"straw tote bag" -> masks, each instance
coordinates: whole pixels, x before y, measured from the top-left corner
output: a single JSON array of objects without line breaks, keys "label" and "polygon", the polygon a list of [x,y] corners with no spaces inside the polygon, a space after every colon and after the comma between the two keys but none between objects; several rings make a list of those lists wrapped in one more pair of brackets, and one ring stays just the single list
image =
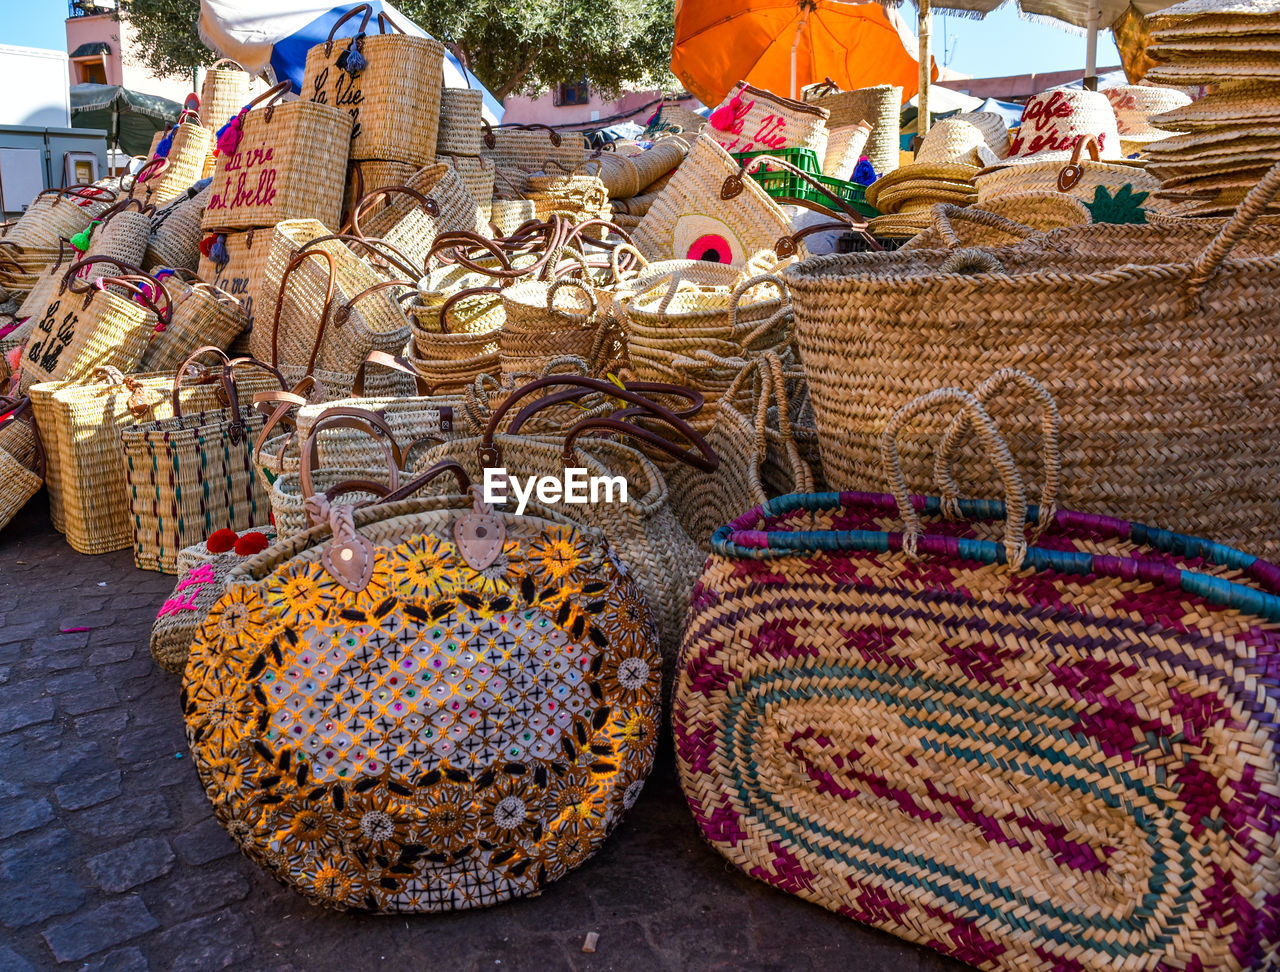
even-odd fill
[{"label": "straw tote bag", "polygon": [[[15,313],[18,319],[42,318],[49,303],[58,293],[69,263],[79,259],[80,255],[67,239],[63,239],[60,243],[56,256],[39,275],[31,288],[22,299]],[[0,264],[3,264],[8,249],[0,246]]]},{"label": "straw tote bag", "polygon": [[[141,271],[104,255],[75,262],[65,272],[58,291],[35,326],[23,354],[20,367],[21,387],[24,391],[36,383],[58,379],[73,380],[87,378],[95,368],[113,366],[124,372],[133,372],[143,356],[157,323],[167,323],[171,310],[166,293]],[[88,286],[78,278],[80,271],[98,263],[110,263],[125,274],[102,278]],[[111,284],[131,293],[128,299],[105,289]]]},{"label": "straw tote bag", "polygon": [[594,287],[584,281],[565,277],[551,282],[532,280],[517,283],[498,292],[505,311],[505,320],[497,335],[501,371],[505,374],[525,373],[539,369],[549,358],[571,356],[587,361],[590,374],[599,377],[620,367],[621,334],[616,317],[601,309]]},{"label": "straw tote bag", "polygon": [[52,189],[41,191],[5,235],[5,239],[21,246],[57,248],[61,239],[68,239],[89,227],[91,220],[117,201],[117,194],[110,189],[93,186],[78,185],[60,189]]},{"label": "straw tote bag", "polygon": [[824,158],[828,140],[827,123],[829,111],[813,104],[782,97],[740,81],[724,103],[711,114],[706,133],[730,153],[789,148],[802,148],[814,151],[819,159]]},{"label": "straw tote bag", "polygon": [[[344,193],[342,218],[344,230],[349,227],[351,216],[359,200],[383,187],[404,185],[420,167],[412,163],[381,160],[354,160],[349,162],[346,187]],[[387,203],[381,202],[374,207],[373,212],[381,210]]]},{"label": "straw tote bag", "polygon": [[238,62],[228,58],[221,58],[207,69],[200,93],[200,105],[204,116],[216,130],[237,114],[250,100],[251,76]]},{"label": "straw tote bag", "polygon": [[1146,194],[1139,200],[1145,207],[1158,206],[1158,201],[1152,194],[1160,189],[1160,181],[1139,166],[1101,160],[1096,138],[1091,136],[1078,139],[1073,148],[1070,160],[1065,164],[1058,160],[1001,166],[978,174],[973,179],[977,192],[977,205],[981,207],[1006,195],[1054,189],[1069,194],[1087,204],[1095,203],[1099,198],[1113,197],[1127,185],[1134,194]]},{"label": "straw tote bag", "polygon": [[[313,102],[337,107],[349,113],[353,123],[350,154],[352,160],[375,159],[403,161],[419,166],[430,163],[435,155],[443,76],[444,45],[432,38],[407,35],[385,12],[377,15],[378,34],[365,34],[373,11],[369,4],[361,4],[344,13],[333,26],[326,41],[308,50],[302,86],[303,96]],[[355,37],[334,40],[339,27],[359,14],[362,18]]]},{"label": "straw tote bag", "polygon": [[[253,356],[269,360],[293,382],[312,374],[323,384],[323,397],[345,397],[349,392],[357,369],[372,349],[398,354],[410,340],[409,324],[396,298],[413,284],[384,278],[336,237],[323,233],[324,227],[312,219],[278,224],[261,298],[274,312],[269,330],[262,326],[249,335]],[[391,388],[403,387],[403,382],[393,381]]]},{"label": "straw tote bag", "polygon": [[285,219],[314,218],[331,227],[339,225],[352,123],[346,110],[308,101],[279,102],[291,85],[284,81],[260,95],[236,116],[218,140],[219,154],[203,222],[205,230],[272,226]]},{"label": "straw tote bag", "polygon": [[899,165],[900,139],[900,119],[902,107],[902,86],[881,85],[847,91],[841,91],[836,83],[829,81],[804,88],[802,95],[804,100],[829,113],[828,126],[833,130],[865,121],[872,127],[865,147],[865,153],[877,175],[882,176],[897,169]]},{"label": "straw tote bag", "polygon": [[[406,185],[393,185],[378,189],[359,200],[352,212],[350,221],[353,235],[377,238],[404,254],[419,272],[423,271],[434,239],[441,233],[455,231],[475,231],[481,221],[475,201],[457,172],[448,165],[431,165],[415,173]],[[366,217],[380,200],[388,200],[388,205]]]},{"label": "straw tote bag", "polygon": [[[1171,524],[1267,555],[1280,554],[1280,498],[1273,487],[1280,471],[1276,400],[1265,377],[1280,368],[1280,232],[1255,222],[1280,184],[1279,165],[1264,178],[1230,221],[1202,225],[1094,225],[1061,229],[1006,248],[823,256],[784,271],[795,309],[797,345],[809,380],[827,482],[835,489],[867,489],[877,480],[877,430],[897,406],[942,381],[977,381],[995,367],[1021,367],[1046,384],[1063,410],[1064,503],[1086,512],[1107,512],[1154,524]],[[924,477],[937,420],[903,441],[902,452],[909,476]],[[1031,425],[1026,421],[1010,429],[1008,438],[1021,464],[1034,461]],[[995,484],[989,476],[966,484],[971,495],[988,495]]]},{"label": "straw tote bag", "polygon": [[32,417],[29,399],[0,399],[0,409],[5,413],[0,416],[0,531],[4,528],[24,505],[39,492],[45,477],[45,454],[40,434]]},{"label": "straw tote bag", "polygon": [[284,379],[269,366],[251,359],[229,359],[219,348],[200,348],[193,357],[213,353],[223,362],[222,377],[226,405],[194,413],[184,413],[179,393],[186,364],[173,377],[173,417],[135,425],[121,432],[127,462],[127,479],[134,530],[134,562],[138,568],[174,573],[178,552],[221,528],[243,530],[266,522],[269,507],[264,484],[258,477],[252,458],[252,442],[264,420],[243,398],[234,376],[237,367],[265,369],[284,387]]},{"label": "straw tote bag", "polygon": [[[679,667],[673,722],[679,775],[703,835],[736,867],[782,889],[982,969],[1105,972],[1120,968],[1269,969],[1276,960],[1280,876],[1273,856],[1277,690],[1265,671],[1280,641],[1280,567],[1213,543],[1098,515],[1053,511],[1051,492],[1030,510],[1009,451],[977,399],[949,388],[910,403],[883,430],[891,495],[861,493],[793,495],[771,501],[718,530],[692,605]],[[1006,483],[1005,502],[909,497],[893,445],[905,421],[926,409],[960,401]]]},{"label": "straw tote bag", "polygon": [[[564,507],[566,514],[584,525],[600,529],[640,587],[658,624],[664,659],[674,658],[693,580],[703,557],[670,510],[666,481],[657,466],[636,448],[611,440],[582,438],[584,431],[599,428],[664,447],[668,453],[707,471],[715,468],[715,458],[699,435],[674,413],[642,395],[601,380],[569,375],[543,377],[516,390],[493,412],[483,435],[457,438],[421,453],[412,466],[419,471],[447,458],[460,462],[474,480],[482,480],[484,468],[506,468],[509,474],[563,477],[566,467],[585,467],[588,476],[624,477],[628,485],[627,503],[593,503]],[[606,393],[634,407],[622,418],[590,416],[553,432],[545,427],[534,434],[522,431],[525,421],[537,410],[564,403],[576,390],[580,397],[583,389]],[[637,414],[660,421],[665,431],[674,429],[690,450],[624,419]],[[546,394],[557,386],[571,391]],[[519,401],[526,405],[513,412]]]},{"label": "straw tote bag", "polygon": [[780,238],[791,234],[790,222],[780,208],[753,179],[739,177],[740,167],[717,142],[705,134],[695,140],[688,155],[632,234],[636,246],[648,260],[698,259],[742,266],[756,251],[772,249]]},{"label": "straw tote bag", "polygon": [[479,90],[469,88],[444,87],[441,93],[441,106],[436,150],[437,154],[455,154],[461,156],[479,156],[482,150],[483,120],[483,96]]},{"label": "straw tote bag", "polygon": [[579,134],[558,132],[543,125],[516,125],[494,128],[482,121],[482,145],[480,155],[494,164],[499,182],[507,191],[519,196],[525,192],[525,178],[529,173],[543,171],[550,165],[554,171],[572,171],[585,160],[587,152],[585,139]]},{"label": "straw tote bag", "polygon": [[[55,527],[79,553],[94,554],[127,548],[133,543],[133,519],[126,476],[127,460],[120,433],[127,427],[172,417],[174,373],[125,375],[114,368],[100,368],[87,381],[38,383],[30,389],[35,418],[43,430],[48,460],[47,479],[51,514]],[[183,410],[188,413],[223,407],[227,400],[217,375],[202,371],[194,384],[188,374],[178,396]],[[245,371],[238,376],[237,386],[242,396],[279,386],[266,372]]]},{"label": "straw tote bag", "polygon": [[144,266],[151,271],[162,268],[196,270],[201,257],[200,244],[203,236],[201,226],[205,206],[212,192],[211,184],[197,190],[194,186],[169,204],[157,210],[151,220]]},{"label": "straw tote bag", "polygon": [[231,294],[203,281],[189,271],[175,270],[164,274],[160,279],[170,299],[172,311],[170,319],[163,327],[158,326],[143,357],[139,370],[171,373],[199,347],[209,344],[226,350],[247,326],[247,318],[240,304]]},{"label": "straw tote bag", "polygon": [[[261,302],[259,298],[265,281],[274,235],[274,228],[260,230],[252,229],[244,231],[211,231],[201,244],[201,255],[196,276],[237,300],[246,316],[248,331],[253,328]],[[267,305],[266,317],[270,319],[271,305]]]},{"label": "straw tote bag", "polygon": [[[204,177],[207,159],[215,149],[215,132],[202,125],[200,115],[195,111],[188,109],[181,113],[178,124],[166,137],[170,142],[164,158],[169,162],[160,180],[148,185],[148,191],[154,194],[148,200],[160,206],[179,197],[195,183]],[[189,96],[190,102],[195,103],[195,96]],[[163,146],[155,151],[164,151]]]}]

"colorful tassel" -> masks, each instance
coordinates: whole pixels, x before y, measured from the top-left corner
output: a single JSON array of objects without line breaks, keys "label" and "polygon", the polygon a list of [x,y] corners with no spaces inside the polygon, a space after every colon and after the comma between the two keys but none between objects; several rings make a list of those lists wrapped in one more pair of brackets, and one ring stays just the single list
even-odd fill
[{"label": "colorful tassel", "polygon": [[217,143],[218,152],[223,155],[234,155],[237,150],[242,136],[243,120],[248,111],[246,106],[224,126],[217,133]]},{"label": "colorful tassel", "polygon": [[87,252],[90,242],[93,227],[99,225],[100,220],[93,220],[87,228],[73,235],[69,241],[72,246],[82,254]]},{"label": "colorful tassel", "polygon": [[157,144],[153,157],[162,158],[167,158],[172,146],[174,135],[177,129],[175,125]]},{"label": "colorful tassel", "polygon": [[714,110],[709,117],[709,122],[712,127],[720,131],[731,132],[737,118],[738,110],[742,104],[740,96],[735,95],[730,101]]},{"label": "colorful tassel", "polygon": [[336,62],[337,67],[354,77],[367,67],[367,62],[363,55],[361,50],[365,34],[360,33],[353,38],[346,50],[341,53]]},{"label": "colorful tassel", "polygon": [[863,155],[859,160],[853,172],[851,181],[864,186],[868,186],[875,182],[878,177],[869,159]]},{"label": "colorful tassel", "polygon": [[226,246],[226,238],[225,234],[217,234],[208,254],[212,262],[219,268],[225,267],[229,261],[229,253]]}]

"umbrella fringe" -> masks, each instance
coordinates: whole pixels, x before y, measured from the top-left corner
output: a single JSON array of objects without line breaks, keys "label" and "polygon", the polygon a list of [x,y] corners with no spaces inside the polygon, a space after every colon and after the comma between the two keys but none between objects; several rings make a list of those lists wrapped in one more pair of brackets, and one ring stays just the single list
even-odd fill
[{"label": "umbrella fringe", "polygon": [[1051,15],[1028,12],[1019,7],[1019,19],[1032,23],[1053,27],[1064,32],[1080,36],[1087,36],[1087,28],[1079,26],[1057,18]]}]

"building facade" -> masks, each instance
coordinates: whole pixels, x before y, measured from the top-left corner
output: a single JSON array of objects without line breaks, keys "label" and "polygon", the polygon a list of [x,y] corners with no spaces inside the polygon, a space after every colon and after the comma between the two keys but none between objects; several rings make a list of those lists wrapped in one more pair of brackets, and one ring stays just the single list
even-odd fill
[{"label": "building facade", "polygon": [[115,0],[73,0],[69,5],[66,26],[67,49],[70,60],[70,84],[96,83],[122,86],[133,91],[160,96],[181,103],[194,86],[192,76],[157,77],[136,57],[136,34],[128,23],[119,19],[119,3]]}]

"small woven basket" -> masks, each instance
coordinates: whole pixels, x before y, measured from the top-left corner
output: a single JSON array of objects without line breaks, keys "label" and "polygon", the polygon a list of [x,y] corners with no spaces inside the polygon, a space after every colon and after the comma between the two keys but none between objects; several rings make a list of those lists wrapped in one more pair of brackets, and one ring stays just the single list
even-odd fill
[{"label": "small woven basket", "polygon": [[442,90],[436,153],[469,156],[479,156],[482,150],[483,118],[483,96],[479,90],[447,87]]}]

